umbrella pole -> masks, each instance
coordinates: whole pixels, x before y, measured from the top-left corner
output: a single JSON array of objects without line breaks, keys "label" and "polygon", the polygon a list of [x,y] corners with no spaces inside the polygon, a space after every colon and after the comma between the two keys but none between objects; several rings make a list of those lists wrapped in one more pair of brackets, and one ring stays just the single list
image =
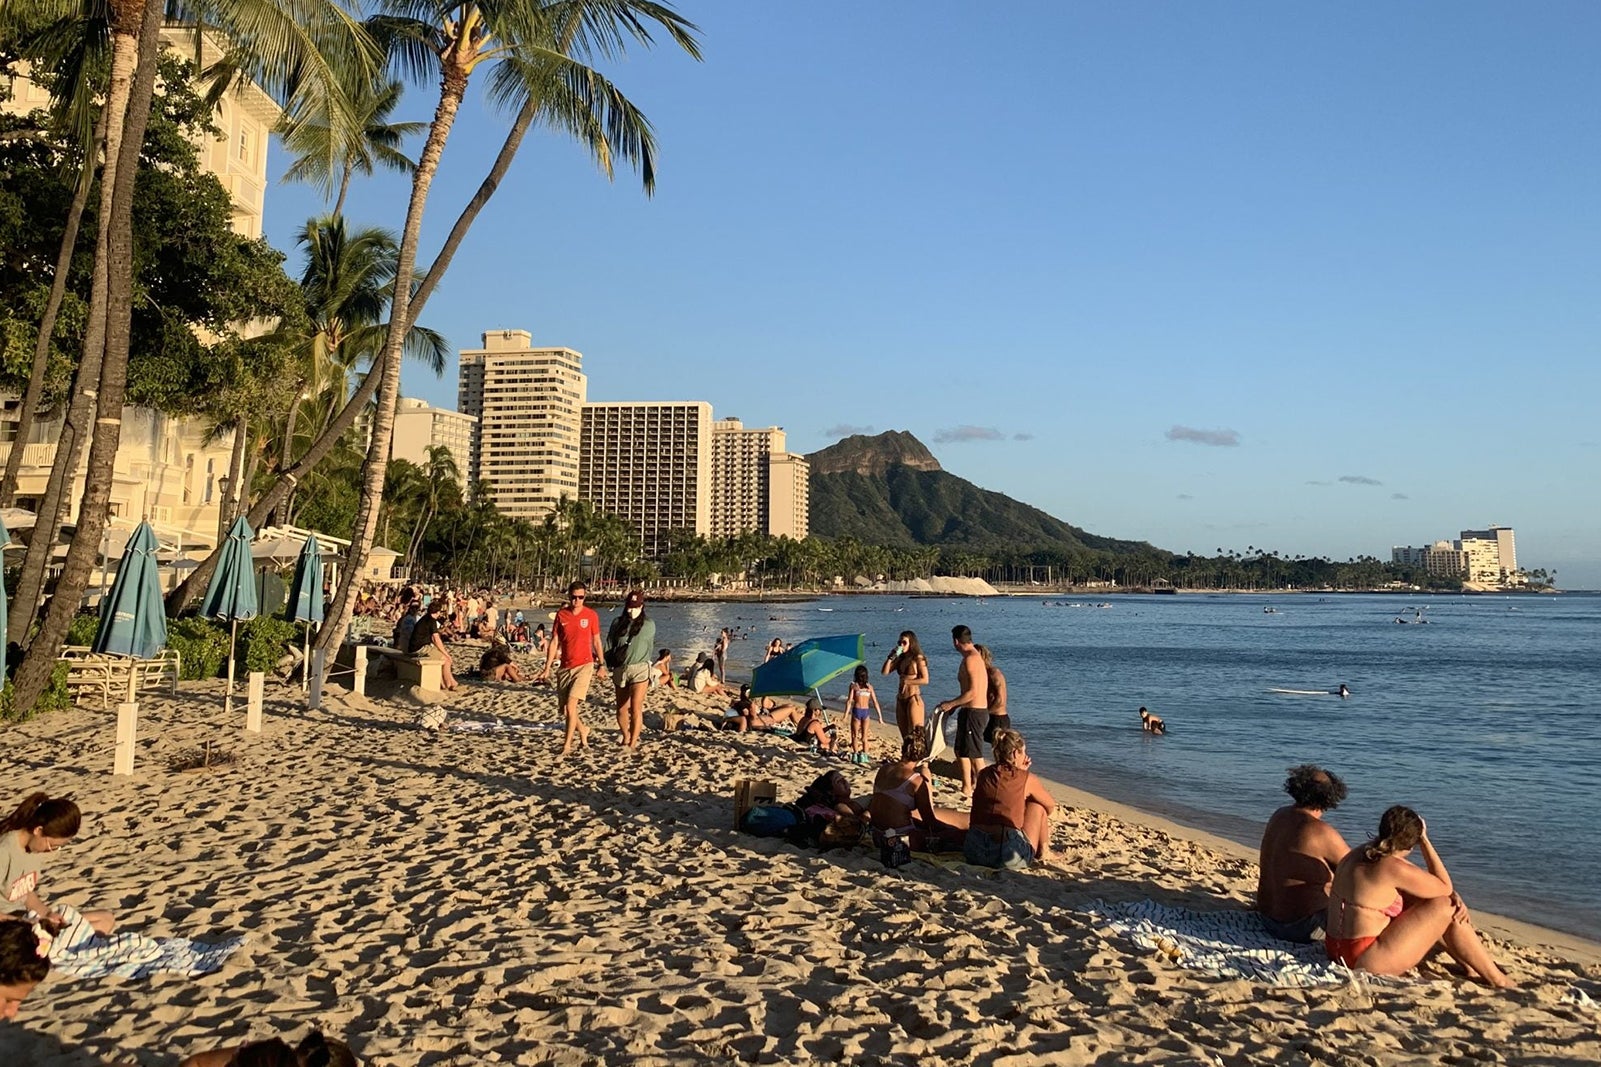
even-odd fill
[{"label": "umbrella pole", "polygon": [[233,705],[232,701],[235,677],[235,645],[237,633],[237,619],[233,619],[231,623],[227,686],[225,701],[225,714],[231,714]]},{"label": "umbrella pole", "polygon": [[312,624],[308,621],[305,629],[302,665],[302,686],[303,694],[309,691],[310,678],[309,639]]}]

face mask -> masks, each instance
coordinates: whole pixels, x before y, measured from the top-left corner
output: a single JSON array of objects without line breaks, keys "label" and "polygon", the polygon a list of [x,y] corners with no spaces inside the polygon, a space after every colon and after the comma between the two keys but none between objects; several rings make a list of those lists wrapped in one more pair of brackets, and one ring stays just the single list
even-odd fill
[{"label": "face mask", "polygon": [[642,608],[626,608],[627,615],[631,618],[638,618],[642,612]]}]

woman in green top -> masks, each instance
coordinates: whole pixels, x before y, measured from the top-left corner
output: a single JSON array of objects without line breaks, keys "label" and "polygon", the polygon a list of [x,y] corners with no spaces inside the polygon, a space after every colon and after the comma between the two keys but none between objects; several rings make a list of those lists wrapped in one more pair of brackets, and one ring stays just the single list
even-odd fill
[{"label": "woman in green top", "polygon": [[623,611],[612,624],[608,635],[606,656],[608,668],[612,671],[616,690],[617,718],[623,746],[627,749],[636,749],[642,729],[645,698],[648,687],[656,636],[655,622],[643,614],[644,596],[641,590],[632,590],[627,594]]}]

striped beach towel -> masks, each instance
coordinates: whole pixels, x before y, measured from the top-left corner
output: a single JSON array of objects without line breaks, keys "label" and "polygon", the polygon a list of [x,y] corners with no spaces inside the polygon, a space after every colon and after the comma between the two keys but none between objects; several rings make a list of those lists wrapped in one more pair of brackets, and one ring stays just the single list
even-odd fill
[{"label": "striped beach towel", "polygon": [[63,906],[60,911],[66,920],[66,927],[50,941],[48,956],[53,972],[72,977],[99,977],[109,975],[127,978],[142,978],[157,973],[199,975],[213,972],[221,968],[226,958],[244,944],[244,938],[236,937],[217,944],[205,944],[182,938],[153,938],[134,933],[119,932],[107,937],[99,935],[76,910]]},{"label": "striped beach towel", "polygon": [[1295,944],[1273,938],[1263,930],[1255,913],[1243,910],[1199,911],[1171,907],[1147,900],[1121,903],[1095,902],[1088,912],[1115,933],[1149,949],[1162,953],[1177,965],[1219,977],[1248,979],[1270,985],[1299,988],[1367,983],[1389,985],[1404,984],[1406,980],[1356,972],[1327,958],[1323,943]]}]

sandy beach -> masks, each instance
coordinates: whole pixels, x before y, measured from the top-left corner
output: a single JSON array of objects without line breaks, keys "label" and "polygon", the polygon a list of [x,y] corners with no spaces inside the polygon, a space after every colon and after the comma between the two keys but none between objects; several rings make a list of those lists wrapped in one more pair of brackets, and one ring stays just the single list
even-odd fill
[{"label": "sandy beach", "polygon": [[[446,702],[452,717],[541,729],[433,735],[417,728],[418,703],[389,682],[363,698],[336,686],[318,711],[306,711],[298,689],[269,680],[265,730],[245,735],[243,704],[225,719],[220,682],[186,683],[180,697],[144,703],[136,776],[111,777],[114,712],[80,709],[7,728],[3,766],[9,805],[33,789],[73,795],[85,812],[85,831],[46,866],[41,891],[50,902],[115,908],[122,928],[215,941],[242,934],[249,940],[217,974],[135,980],[48,977],[0,1035],[0,1063],[44,1067],[120,1062],[161,1065],[208,1047],[321,1026],[376,1065],[689,1063],[1289,1064],[1590,1063],[1601,1061],[1601,1009],[1601,948],[1542,929],[1480,917],[1498,960],[1524,988],[1497,994],[1433,965],[1413,984],[1297,989],[1208,975],[1114,932],[1089,910],[1098,902],[1147,900],[1205,911],[1248,907],[1256,870],[1250,851],[1060,786],[1053,841],[1064,862],[1019,873],[919,860],[890,872],[871,848],[814,852],[733,830],[732,781],[743,776],[772,779],[789,800],[825,768],[839,767],[865,797],[874,771],[809,754],[783,736],[690,729],[661,733],[662,712],[716,715],[723,699],[652,690],[641,751],[620,751],[607,686],[593,692],[585,717],[595,731],[589,752],[558,761],[559,717],[550,689],[468,682]],[[168,758],[210,740],[238,757],[230,768],[171,773]],[[955,785],[945,782],[939,802],[958,807]]]}]

